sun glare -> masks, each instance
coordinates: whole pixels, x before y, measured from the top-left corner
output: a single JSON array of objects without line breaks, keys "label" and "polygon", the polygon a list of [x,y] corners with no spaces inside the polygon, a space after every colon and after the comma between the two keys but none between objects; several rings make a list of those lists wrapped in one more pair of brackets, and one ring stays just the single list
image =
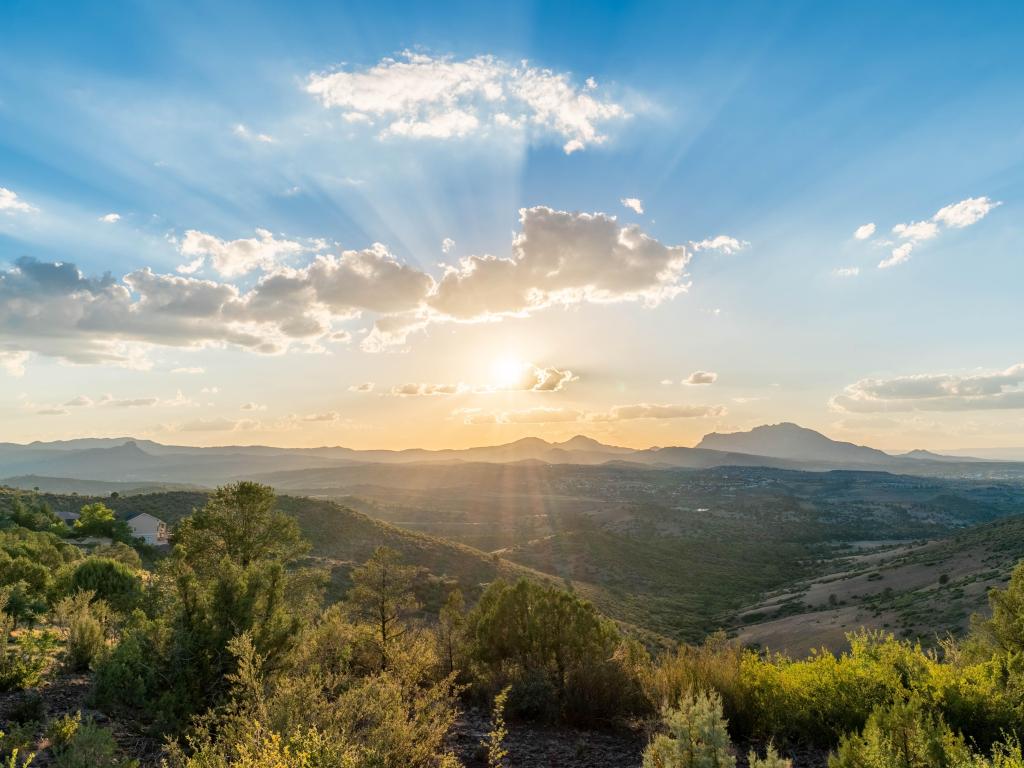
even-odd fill
[{"label": "sun glare", "polygon": [[492,363],[491,370],[492,380],[495,386],[504,388],[509,387],[517,383],[522,377],[524,369],[526,365],[523,361],[512,357],[504,357],[496,360]]}]

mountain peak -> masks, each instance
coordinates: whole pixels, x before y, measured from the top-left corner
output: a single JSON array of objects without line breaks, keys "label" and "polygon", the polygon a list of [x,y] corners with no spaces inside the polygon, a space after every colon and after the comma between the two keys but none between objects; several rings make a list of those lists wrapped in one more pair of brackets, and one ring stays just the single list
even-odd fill
[{"label": "mountain peak", "polygon": [[725,433],[710,433],[702,439],[697,448],[757,455],[797,461],[858,463],[878,464],[889,461],[891,457],[881,451],[847,442],[833,440],[821,433],[791,422],[785,422],[777,424],[757,426],[747,432]]}]

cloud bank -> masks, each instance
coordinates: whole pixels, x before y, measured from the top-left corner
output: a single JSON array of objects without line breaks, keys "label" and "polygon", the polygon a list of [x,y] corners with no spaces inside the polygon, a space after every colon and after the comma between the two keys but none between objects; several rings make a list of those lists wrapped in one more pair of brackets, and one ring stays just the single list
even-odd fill
[{"label": "cloud bank", "polygon": [[950,412],[979,410],[1024,409],[1024,362],[1001,371],[964,376],[947,374],[924,374],[883,379],[863,379],[845,388],[843,392],[829,400],[833,410],[855,413],[926,411],[945,411]]}]

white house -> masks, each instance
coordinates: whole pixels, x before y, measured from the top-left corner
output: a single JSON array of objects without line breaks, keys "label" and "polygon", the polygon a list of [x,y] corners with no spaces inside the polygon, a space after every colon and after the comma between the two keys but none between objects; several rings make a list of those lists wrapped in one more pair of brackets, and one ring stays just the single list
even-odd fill
[{"label": "white house", "polygon": [[167,525],[161,520],[147,513],[142,513],[133,517],[127,521],[134,537],[143,539],[145,543],[153,545],[162,545],[167,544],[169,539]]}]

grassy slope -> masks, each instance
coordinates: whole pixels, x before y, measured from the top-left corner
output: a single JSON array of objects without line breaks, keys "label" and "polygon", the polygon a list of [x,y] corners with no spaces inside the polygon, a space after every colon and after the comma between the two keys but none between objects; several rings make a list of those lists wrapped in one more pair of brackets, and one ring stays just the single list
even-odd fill
[{"label": "grassy slope", "polygon": [[807,581],[770,596],[744,614],[749,624],[738,631],[741,639],[798,654],[815,647],[842,648],[846,633],[860,626],[886,629],[908,637],[921,637],[926,643],[949,632],[961,632],[968,626],[970,615],[986,610],[988,589],[1005,584],[1015,564],[1024,558],[1024,516],[1015,516],[967,529],[948,539],[867,552],[848,558],[839,569],[825,577]]}]

